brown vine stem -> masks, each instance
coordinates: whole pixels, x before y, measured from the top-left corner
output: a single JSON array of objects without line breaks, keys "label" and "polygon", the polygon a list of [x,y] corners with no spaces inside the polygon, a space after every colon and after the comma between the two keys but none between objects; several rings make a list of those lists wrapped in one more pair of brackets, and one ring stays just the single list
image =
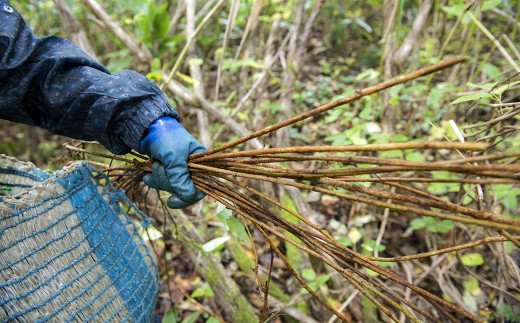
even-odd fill
[{"label": "brown vine stem", "polygon": [[[417,162],[396,158],[387,158],[364,156],[310,155],[293,155],[267,154],[260,157],[258,157],[246,160],[239,160],[243,163],[256,164],[262,164],[289,161],[315,161],[330,162],[353,163],[363,163],[383,165],[403,165],[426,164],[423,162]],[[427,164],[434,165],[454,164],[484,162],[518,157],[520,156],[520,152],[515,152],[511,153],[504,153],[485,155],[452,160],[427,162]],[[219,159],[225,161],[231,161],[233,160]]]},{"label": "brown vine stem", "polygon": [[[505,242],[511,240],[507,237],[488,237],[475,241],[451,247],[441,249],[433,251],[412,255],[393,257],[385,258],[387,257],[368,257],[371,261],[390,262],[398,262],[426,258],[443,254],[466,249],[474,247],[485,244],[499,242]],[[520,236],[512,236],[516,239],[520,239]]]},{"label": "brown vine stem", "polygon": [[457,213],[468,215],[477,218],[516,225],[520,227],[520,221],[504,217],[498,216],[489,212],[483,212],[462,206],[446,201],[424,192],[396,184],[394,185],[415,193],[423,197],[418,197],[396,193],[392,193],[376,189],[366,188],[362,186],[342,181],[338,179],[334,179],[327,177],[334,175],[333,170],[313,171],[310,173],[303,173],[299,171],[277,167],[270,168],[265,165],[264,167],[252,166],[245,164],[229,162],[225,162],[218,165],[221,169],[224,166],[237,166],[228,169],[236,172],[280,178],[283,177],[288,178],[309,179],[313,178],[319,183],[335,187],[341,187],[350,191],[356,191],[364,194],[405,202],[409,202],[418,205],[433,207]]},{"label": "brown vine stem", "polygon": [[315,180],[325,177],[336,178],[351,175],[355,175],[372,174],[394,172],[419,171],[449,171],[455,173],[459,173],[480,175],[493,176],[498,178],[509,177],[520,179],[520,165],[481,165],[477,166],[467,165],[447,165],[449,164],[436,165],[425,163],[419,165],[397,166],[383,166],[361,167],[356,167],[332,169],[313,169],[306,171],[285,168],[274,165],[255,165],[232,162],[223,162],[216,164],[210,164],[213,166],[224,167],[229,166],[228,169],[247,173],[263,175],[273,177],[283,177],[304,180]]},{"label": "brown vine stem", "polygon": [[412,203],[416,205],[428,206],[456,213],[459,213],[471,216],[477,218],[502,223],[506,223],[520,227],[520,220],[497,216],[489,212],[484,212],[465,207],[446,201],[441,202],[430,198],[428,199],[415,197],[397,193],[393,193],[351,184],[328,178],[320,178],[317,183],[322,183],[336,187],[340,187],[352,191],[356,191],[365,194],[399,201]]},{"label": "brown vine stem", "polygon": [[354,101],[366,96],[383,90],[388,88],[435,72],[466,61],[466,58],[459,57],[457,58],[448,59],[405,75],[397,77],[373,86],[358,90],[353,94],[328,103],[301,114],[252,133],[232,142],[228,143],[216,148],[207,151],[192,155],[192,159],[198,158],[216,153],[236,146],[242,143],[295,123],[304,120],[334,108]]},{"label": "brown vine stem", "polygon": [[318,146],[297,146],[278,148],[272,148],[258,149],[211,155],[201,155],[205,152],[190,155],[190,162],[197,163],[227,158],[246,157],[256,157],[269,154],[300,153],[333,152],[356,152],[367,151],[371,152],[376,151],[401,150],[412,149],[449,149],[454,150],[458,149],[465,150],[484,150],[489,146],[484,143],[471,143],[449,142],[406,142],[404,143],[376,144],[358,145],[332,146],[328,145]]},{"label": "brown vine stem", "polygon": [[[291,265],[284,255],[282,254],[272,242],[266,232],[257,224],[261,224],[254,220],[255,218],[242,210],[232,205],[227,199],[217,192],[211,190],[203,181],[199,181],[196,186],[198,189],[211,196],[231,210],[232,210],[252,221],[261,234],[263,235],[268,243],[275,252],[285,264],[291,273],[306,290],[319,302],[330,311],[340,318],[346,321],[346,317],[341,313],[338,312],[332,307],[315,292],[308,286],[300,275],[296,271]],[[267,225],[263,224],[267,227],[264,228],[270,229]],[[229,199],[231,196],[225,196]]]},{"label": "brown vine stem", "polygon": [[[287,230],[295,231],[296,227],[290,223],[288,228],[282,219],[271,216],[264,215],[256,209],[248,209],[252,214],[227,202],[232,201],[237,202],[235,197],[237,193],[232,193],[232,196],[225,194],[223,195],[206,188],[208,184],[199,181],[197,187],[207,194],[212,196],[232,210],[252,221],[258,228],[259,226],[275,235],[281,239],[288,242],[319,259],[333,268],[344,277],[356,286],[358,283],[362,283],[364,287],[373,291],[374,286],[362,279],[355,283],[351,282],[353,273],[346,268],[342,268],[332,263],[326,258],[312,249],[310,249],[274,230],[264,223],[259,221],[258,217],[263,218]],[[413,290],[422,296],[434,305],[440,311],[444,312],[441,306],[443,306],[475,321],[480,321],[474,315],[445,301],[426,291],[416,286],[412,285],[400,277],[389,271],[385,268],[371,262],[362,255],[352,251],[343,247],[344,250],[353,255],[346,257],[365,267],[375,271],[396,282]],[[389,312],[376,300],[362,288],[357,288],[367,297],[390,317],[393,315]],[[334,253],[330,255],[339,260],[337,257],[339,250],[328,249],[326,244],[321,246]],[[305,241],[309,236],[299,236]],[[221,191],[222,187],[213,187]],[[299,231],[303,229],[301,226],[297,226]],[[334,244],[333,240],[328,242]],[[286,266],[291,266],[287,262]],[[446,316],[450,316],[447,312]],[[310,245],[316,245],[311,243]]]},{"label": "brown vine stem", "polygon": [[[232,210],[243,217],[249,219],[259,229],[260,227],[275,235],[279,238],[292,244],[298,248],[313,255],[324,262],[339,270],[340,274],[361,291],[365,296],[374,301],[379,308],[388,315],[393,315],[368,293],[362,288],[364,287],[376,293],[380,293],[374,287],[363,281],[359,281],[351,271],[337,268],[315,250],[308,248],[284,235],[258,220],[263,218],[271,223],[296,235],[299,232],[308,237],[313,233],[300,226],[295,225],[275,216],[254,201],[242,198],[242,196],[221,183],[217,185],[208,183],[196,178],[196,186],[200,189],[218,200]],[[308,244],[309,247],[322,245],[323,241],[313,239],[315,243]],[[291,265],[286,263],[291,273],[295,272]],[[302,235],[301,239],[306,240]],[[301,286],[307,289],[306,285]],[[232,200],[233,204],[228,203]]]},{"label": "brown vine stem", "polygon": [[456,215],[437,212],[419,208],[380,201],[361,197],[350,194],[342,193],[311,185],[265,176],[249,174],[223,169],[190,163],[193,172],[197,172],[197,168],[215,174],[224,174],[266,181],[283,185],[295,186],[301,189],[315,191],[350,200],[386,208],[386,207],[396,211],[409,212],[421,215],[437,217],[443,219],[447,219],[463,223],[474,224],[499,230],[503,229],[518,232],[520,231],[520,227],[509,224],[471,218]]}]

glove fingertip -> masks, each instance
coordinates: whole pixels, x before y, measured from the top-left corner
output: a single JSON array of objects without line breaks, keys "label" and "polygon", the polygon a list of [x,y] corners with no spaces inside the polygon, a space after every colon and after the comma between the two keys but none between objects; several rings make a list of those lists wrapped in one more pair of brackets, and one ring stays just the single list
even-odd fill
[{"label": "glove fingertip", "polygon": [[172,209],[181,209],[189,206],[193,203],[183,201],[176,196],[174,195],[172,195],[167,201],[167,206]]},{"label": "glove fingertip", "polygon": [[203,199],[206,195],[206,194],[201,191],[197,189],[196,194],[194,200],[196,200],[196,202],[197,202]]},{"label": "glove fingertip", "polygon": [[158,184],[155,181],[152,175],[150,174],[148,174],[144,176],[143,179],[144,184],[150,187],[155,189],[159,189],[160,188]]}]

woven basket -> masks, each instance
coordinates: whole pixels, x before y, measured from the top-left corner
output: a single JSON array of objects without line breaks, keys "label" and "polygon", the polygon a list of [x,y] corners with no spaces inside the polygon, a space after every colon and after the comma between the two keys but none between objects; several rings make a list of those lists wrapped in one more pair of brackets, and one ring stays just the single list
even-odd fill
[{"label": "woven basket", "polygon": [[159,285],[156,263],[148,247],[142,239],[135,224],[122,209],[122,203],[144,222],[145,217],[123,193],[115,189],[103,174],[83,161],[54,174],[47,174],[31,165],[0,154],[0,321],[34,322],[39,321],[77,321],[106,320],[144,322],[149,320],[154,307]]}]

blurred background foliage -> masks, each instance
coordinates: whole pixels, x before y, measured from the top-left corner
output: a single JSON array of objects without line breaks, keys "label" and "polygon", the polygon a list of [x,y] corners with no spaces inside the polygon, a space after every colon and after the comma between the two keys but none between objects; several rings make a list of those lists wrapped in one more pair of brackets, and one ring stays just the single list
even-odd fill
[{"label": "blurred background foliage", "polygon": [[[469,60],[464,65],[390,89],[383,94],[366,97],[347,106],[340,107],[291,128],[287,133],[291,145],[324,144],[338,145],[460,139],[456,131],[462,129],[467,140],[489,142],[496,151],[511,152],[520,150],[519,118],[517,114],[482,133],[467,127],[500,116],[497,107],[510,107],[520,100],[519,82],[520,3],[510,0],[422,0],[328,0],[282,0],[264,1],[239,0],[236,18],[228,34],[225,29],[230,23],[230,11],[235,1],[226,1],[196,38],[196,44],[173,79],[191,91],[202,84],[201,92],[222,113],[252,131],[402,73],[436,62],[445,57],[464,56]],[[151,54],[151,59],[143,65],[132,52],[83,1],[66,0],[67,4],[86,36],[97,57],[111,72],[134,67],[161,85],[178,59],[187,40],[187,2],[195,6],[196,27],[218,1],[106,0],[98,3],[130,35],[134,35]],[[351,206],[309,194],[305,198],[321,216],[321,224],[347,244],[368,252],[412,253],[431,249],[457,240],[456,233],[475,237],[470,228],[427,217],[418,218],[405,225],[399,235],[389,236],[375,244],[382,214],[357,206],[359,223],[353,225],[348,213]],[[0,153],[35,162],[40,167],[57,169],[70,158],[61,144],[67,139],[49,134],[43,130],[0,121]],[[519,322],[518,289],[511,292],[514,296],[508,302],[493,289],[478,292],[483,284],[458,275],[454,267],[449,267],[456,286],[438,290],[445,298],[478,313],[488,320]],[[182,115],[184,124],[194,134],[209,139],[204,144],[216,146],[241,135],[213,115],[206,115],[208,127],[201,127],[201,114],[209,113],[168,90],[169,98]],[[70,34],[54,1],[24,1],[11,2],[39,36],[54,34],[68,38]],[[224,236],[228,230],[243,244],[247,244],[244,226],[236,222],[215,203],[208,203],[188,213],[203,222],[197,229],[201,233],[209,226],[215,229],[207,238]],[[508,216],[519,216],[518,203],[520,189],[515,183],[487,186],[489,203],[485,206]],[[468,185],[432,183],[420,188],[464,205],[480,204],[475,188]],[[306,270],[304,276],[315,288],[329,293],[332,304],[341,291],[324,291],[331,277],[320,267]],[[206,298],[205,305],[212,306],[211,288],[189,275],[183,275],[183,285],[193,298]],[[379,157],[405,158],[414,161],[449,158],[447,151],[434,156],[418,151],[379,152]],[[222,239],[205,246],[207,252],[221,256],[223,264],[238,263],[231,271],[244,270],[228,249],[221,249],[227,241]],[[205,315],[200,311],[169,311],[169,318],[194,322]],[[280,300],[299,293],[300,300],[309,296],[281,283]],[[240,102],[264,72],[264,79],[244,104]],[[275,135],[261,139],[264,145],[276,147],[280,141]],[[479,274],[493,276],[494,267],[485,265],[479,268]],[[304,305],[296,304],[298,310],[319,319],[318,315]],[[353,321],[362,317],[362,310],[351,309]],[[292,44],[289,36],[296,25],[298,37]],[[193,265],[183,264],[175,272],[190,271]],[[399,236],[412,237],[412,243],[401,244]],[[467,261],[468,266],[480,266],[478,257]],[[438,172],[433,177],[448,178],[453,174]],[[250,20],[254,23],[250,33],[245,35],[246,26]],[[261,5],[259,16],[252,14],[252,8]],[[170,260],[181,251],[166,251]],[[507,254],[517,257],[513,248],[508,244]],[[307,21],[312,21],[308,35],[304,31]],[[192,75],[194,66],[201,70],[200,76]],[[426,10],[425,18],[420,22],[420,10]],[[220,87],[218,96],[214,97],[217,81]],[[482,256],[495,251],[481,249]],[[239,112],[232,112],[238,105],[244,105]]]}]

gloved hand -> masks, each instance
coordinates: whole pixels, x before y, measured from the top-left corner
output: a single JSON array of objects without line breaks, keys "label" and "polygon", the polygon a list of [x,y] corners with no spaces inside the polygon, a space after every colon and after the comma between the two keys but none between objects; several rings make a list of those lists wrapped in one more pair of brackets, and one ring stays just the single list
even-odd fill
[{"label": "gloved hand", "polygon": [[153,188],[167,191],[172,194],[167,203],[168,207],[177,209],[187,207],[201,200],[206,194],[196,189],[190,177],[187,164],[188,156],[193,153],[199,153],[207,149],[193,137],[175,118],[169,117],[162,117],[151,124],[140,144],[140,148],[141,152],[146,154],[158,161],[153,164],[152,169],[152,173],[145,175],[143,180],[145,184]]}]

